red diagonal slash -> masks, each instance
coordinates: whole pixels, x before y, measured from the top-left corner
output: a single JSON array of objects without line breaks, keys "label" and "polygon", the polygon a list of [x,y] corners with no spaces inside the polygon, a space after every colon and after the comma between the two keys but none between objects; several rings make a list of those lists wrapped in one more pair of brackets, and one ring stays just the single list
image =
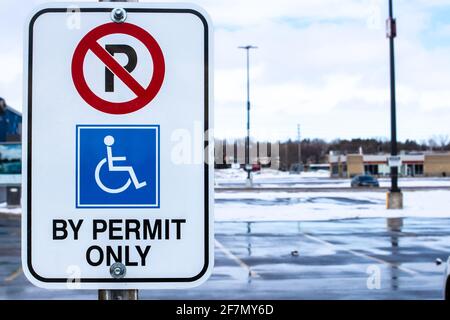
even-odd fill
[{"label": "red diagonal slash", "polygon": [[[160,46],[154,38],[145,30],[136,25],[124,22],[120,24],[112,22],[98,26],[87,33],[80,41],[76,47],[73,56],[71,69],[73,82],[77,91],[82,99],[91,106],[101,112],[112,114],[127,114],[138,110],[149,104],[158,93],[164,80],[165,70],[164,56]],[[143,88],[129,72],[115,60],[113,56],[102,47],[98,42],[98,40],[110,34],[125,34],[135,38],[143,44],[151,55],[153,64],[153,71],[150,75],[151,68],[145,68],[149,73],[150,82],[146,88]],[[96,95],[87,84],[84,72],[84,62],[88,51],[90,51],[99,58],[101,62],[127,86],[137,96],[130,100],[119,102],[114,102],[103,99]]]},{"label": "red diagonal slash", "polygon": [[127,70],[123,67],[113,58],[109,52],[108,52],[95,41],[94,41],[89,48],[110,70],[112,72],[120,79],[139,97],[145,94],[145,90],[130,74]]}]

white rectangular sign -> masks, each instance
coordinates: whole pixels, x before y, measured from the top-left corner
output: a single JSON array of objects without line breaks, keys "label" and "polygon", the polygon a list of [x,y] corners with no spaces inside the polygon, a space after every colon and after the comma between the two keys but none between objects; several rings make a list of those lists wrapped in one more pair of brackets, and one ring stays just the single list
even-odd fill
[{"label": "white rectangular sign", "polygon": [[49,288],[138,289],[191,287],[204,282],[211,273],[213,262],[212,165],[208,164],[213,148],[208,132],[212,123],[212,27],[204,10],[192,5],[135,3],[71,3],[48,5],[38,8],[31,15],[26,29],[25,62],[25,106],[24,111],[22,260],[25,274],[36,285]]},{"label": "white rectangular sign", "polygon": [[401,167],[402,163],[401,157],[399,156],[389,156],[388,159],[388,163],[389,167]]}]

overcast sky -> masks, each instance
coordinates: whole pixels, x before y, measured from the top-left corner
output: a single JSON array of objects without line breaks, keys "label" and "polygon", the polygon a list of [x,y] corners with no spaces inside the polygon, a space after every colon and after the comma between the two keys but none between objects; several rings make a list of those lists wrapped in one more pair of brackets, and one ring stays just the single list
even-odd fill
[{"label": "overcast sky", "polygon": [[[276,139],[297,138],[297,124],[301,124],[301,135],[305,138],[324,138],[389,137],[389,86],[388,41],[385,36],[385,21],[387,14],[387,0],[200,0],[193,2],[208,10],[215,26],[215,132],[218,137],[245,135],[245,53],[236,46],[250,44],[260,47],[251,52],[252,135],[260,139]],[[397,19],[398,35],[396,42],[398,125],[399,139],[427,139],[434,135],[450,135],[450,0],[394,0],[394,14]],[[2,41],[0,53],[0,94],[12,108],[22,110],[22,54],[23,28],[27,14],[35,5],[49,1],[31,0],[0,0],[0,37]]]}]

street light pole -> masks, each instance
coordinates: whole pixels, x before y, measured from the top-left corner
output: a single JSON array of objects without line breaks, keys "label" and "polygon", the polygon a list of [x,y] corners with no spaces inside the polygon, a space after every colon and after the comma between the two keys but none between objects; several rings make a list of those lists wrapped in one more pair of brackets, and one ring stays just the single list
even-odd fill
[{"label": "street light pole", "polygon": [[[391,107],[390,109],[391,113],[391,155],[396,156],[398,152],[397,147],[396,112],[395,71],[394,41],[396,34],[396,22],[393,16],[392,0],[389,0],[389,8],[388,31],[389,42],[390,58],[390,85]],[[391,192],[399,192],[398,183],[398,167],[394,165],[391,169]]]},{"label": "street light pole", "polygon": [[297,124],[297,132],[298,150],[298,162],[300,167],[299,170],[302,171],[303,171],[303,167],[301,153],[301,130],[300,132],[301,127],[300,124]]},{"label": "street light pole", "polygon": [[[393,17],[393,9],[392,0],[389,0],[389,17],[386,22],[387,30],[387,36],[389,39],[390,71],[390,97],[391,103],[390,102],[391,123],[391,156],[397,156],[398,154],[397,142],[396,113],[396,97],[395,72],[394,38],[395,38],[397,34],[396,21]],[[399,166],[390,166],[391,184],[391,188],[388,197],[387,207],[391,209],[400,209],[403,205],[403,200],[401,191],[398,185],[398,178]]]},{"label": "street light pole", "polygon": [[248,46],[240,46],[237,48],[241,49],[245,49],[246,51],[246,57],[247,79],[247,132],[246,141],[245,146],[246,144],[245,161],[245,169],[247,172],[247,181],[250,185],[251,183],[251,178],[250,155],[250,74],[249,67],[250,69],[249,62],[249,53],[250,49],[255,49],[258,47],[250,45],[246,45]]}]

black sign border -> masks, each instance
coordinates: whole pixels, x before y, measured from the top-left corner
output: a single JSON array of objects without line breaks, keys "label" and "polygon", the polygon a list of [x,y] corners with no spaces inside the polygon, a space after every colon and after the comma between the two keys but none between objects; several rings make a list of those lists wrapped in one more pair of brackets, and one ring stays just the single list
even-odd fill
[{"label": "black sign border", "polygon": [[[71,12],[72,8],[46,8],[39,11],[31,18],[29,26],[28,51],[28,87],[27,134],[28,141],[27,148],[27,253],[27,262],[28,270],[35,279],[47,283],[61,283],[75,280],[84,283],[184,283],[195,282],[205,275],[209,266],[209,175],[209,153],[205,151],[204,176],[204,265],[200,273],[195,276],[188,278],[124,278],[120,279],[110,278],[82,278],[78,279],[62,278],[46,278],[39,275],[34,269],[32,265],[32,241],[31,226],[32,218],[31,209],[32,197],[31,193],[32,179],[31,169],[32,155],[32,87],[33,39],[33,26],[38,17],[46,13],[62,13]],[[204,132],[208,132],[209,127],[209,27],[206,18],[199,12],[193,9],[147,8],[127,8],[123,8],[130,13],[175,13],[192,14],[198,17],[201,21],[204,27]],[[105,8],[82,8],[76,9],[82,12],[88,12],[92,13],[105,12],[111,12],[115,7]],[[207,137],[204,142],[204,147],[206,151],[209,145],[209,140]]]}]

